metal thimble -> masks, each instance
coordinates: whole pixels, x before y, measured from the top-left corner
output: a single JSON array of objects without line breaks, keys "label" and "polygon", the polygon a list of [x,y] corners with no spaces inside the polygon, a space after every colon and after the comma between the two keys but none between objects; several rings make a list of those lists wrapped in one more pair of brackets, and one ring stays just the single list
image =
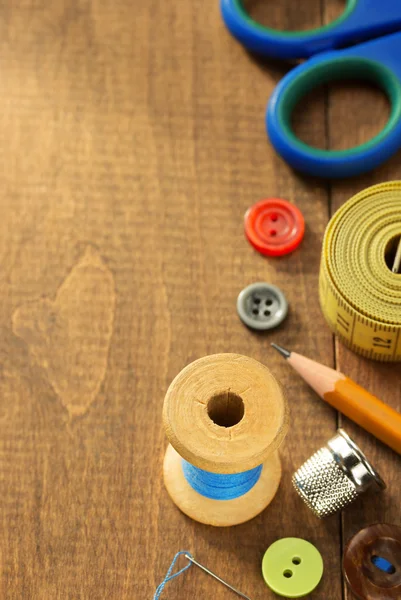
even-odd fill
[{"label": "metal thimble", "polygon": [[383,489],[387,486],[380,476],[368,461],[363,453],[343,429],[339,429],[336,435],[331,439],[296,471],[292,479],[294,487],[303,500],[316,515],[321,518],[334,514],[353,502],[361,494],[370,488]]}]

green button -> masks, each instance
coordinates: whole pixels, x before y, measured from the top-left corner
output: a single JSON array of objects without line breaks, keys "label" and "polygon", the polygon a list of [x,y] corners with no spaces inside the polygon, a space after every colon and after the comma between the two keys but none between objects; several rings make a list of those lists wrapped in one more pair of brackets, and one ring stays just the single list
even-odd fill
[{"label": "green button", "polygon": [[320,581],[323,573],[323,561],[320,553],[312,544],[302,539],[296,538],[283,538],[272,544],[267,550],[264,555],[262,563],[262,572],[266,583],[276,594],[290,598],[300,598],[310,593],[316,588]]}]

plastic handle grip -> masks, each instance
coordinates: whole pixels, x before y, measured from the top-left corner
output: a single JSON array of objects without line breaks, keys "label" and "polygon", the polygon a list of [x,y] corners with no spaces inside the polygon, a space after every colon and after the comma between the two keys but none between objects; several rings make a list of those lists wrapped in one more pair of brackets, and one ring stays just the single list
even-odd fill
[{"label": "plastic handle grip", "polygon": [[233,36],[250,51],[263,55],[286,59],[291,58],[306,58],[318,53],[344,47],[396,31],[401,30],[401,6],[397,0],[347,0],[344,11],[338,18],[327,24],[316,28],[304,31],[282,31],[267,27],[255,21],[247,12],[244,6],[244,0],[220,0],[222,17],[228,29]]},{"label": "plastic handle grip", "polygon": [[[314,57],[285,76],[275,89],[268,105],[266,116],[266,125],[269,137],[276,150],[293,168],[311,175],[332,178],[353,176],[370,170],[381,164],[397,151],[401,145],[401,73],[395,57],[400,56],[401,48],[401,34],[399,33],[343,51],[333,51]],[[391,112],[389,120],[381,132],[366,143],[347,150],[339,151],[321,150],[308,145],[297,138],[291,127],[291,115],[298,101],[306,94],[317,86],[334,80],[351,78],[368,80],[377,84],[387,95],[391,104]]]}]

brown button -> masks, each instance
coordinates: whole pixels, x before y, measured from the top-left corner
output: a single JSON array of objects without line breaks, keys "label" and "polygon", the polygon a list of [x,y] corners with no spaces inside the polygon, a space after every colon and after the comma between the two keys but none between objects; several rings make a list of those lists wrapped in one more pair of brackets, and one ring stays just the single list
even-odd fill
[{"label": "brown button", "polygon": [[351,539],[345,550],[343,560],[343,568],[346,580],[355,597],[359,600],[392,600],[401,598],[401,528],[394,525],[377,524],[362,530]]}]

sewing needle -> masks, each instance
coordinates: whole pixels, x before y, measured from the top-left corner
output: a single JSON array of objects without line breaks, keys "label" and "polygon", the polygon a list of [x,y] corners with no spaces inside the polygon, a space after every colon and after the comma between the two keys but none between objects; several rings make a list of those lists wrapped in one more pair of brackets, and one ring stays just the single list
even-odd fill
[{"label": "sewing needle", "polygon": [[238,590],[229,584],[214,573],[195,560],[192,556],[185,554],[185,558],[187,558],[190,562],[194,564],[208,574],[224,585],[239,596],[245,599],[246,600],[250,600],[250,598],[242,593]]},{"label": "sewing needle", "polygon": [[398,273],[400,272],[401,260],[401,238],[400,238],[397,249],[394,261],[392,268],[393,273]]}]

